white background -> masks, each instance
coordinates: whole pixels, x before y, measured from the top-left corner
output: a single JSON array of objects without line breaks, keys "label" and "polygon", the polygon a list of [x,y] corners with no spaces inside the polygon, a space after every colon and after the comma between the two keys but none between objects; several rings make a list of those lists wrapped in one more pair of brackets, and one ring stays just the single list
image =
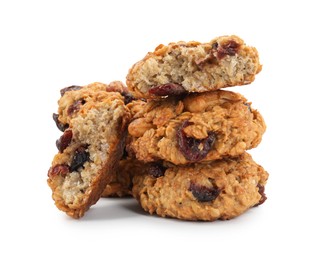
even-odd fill
[{"label": "white background", "polygon": [[[217,1],[188,0],[180,1],[86,1],[5,1],[0,0],[0,53],[1,169],[0,259],[218,259],[319,259],[319,185],[320,181],[319,162],[319,73],[320,48],[319,33],[319,10],[316,6],[317,1],[244,1],[223,0]],[[260,146],[250,153],[271,174],[266,189],[268,199],[265,204],[229,221],[218,221],[210,223],[181,221],[150,216],[144,213],[133,199],[102,199],[80,220],[74,220],[57,210],[51,198],[51,192],[46,183],[48,169],[56,150],[55,141],[60,135],[51,117],[52,113],[56,112],[60,89],[73,84],[81,85],[96,81],[107,83],[114,80],[125,80],[128,68],[159,44],[182,40],[208,41],[217,36],[236,33],[249,44],[255,46],[260,53],[263,69],[253,84],[233,89],[244,94],[263,115],[268,125],[268,129]]]}]

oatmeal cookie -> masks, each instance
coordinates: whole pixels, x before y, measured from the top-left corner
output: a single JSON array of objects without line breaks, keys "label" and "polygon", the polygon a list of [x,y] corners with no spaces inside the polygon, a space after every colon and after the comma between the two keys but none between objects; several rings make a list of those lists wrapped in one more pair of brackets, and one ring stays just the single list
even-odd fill
[{"label": "oatmeal cookie", "polygon": [[193,164],[186,166],[171,166],[165,169],[161,164],[156,172],[154,165],[151,169],[146,166],[145,173],[141,175],[134,176],[133,181],[133,195],[139,202],[144,210],[152,214],[156,214],[162,217],[169,217],[187,220],[192,220],[213,221],[217,219],[227,220],[238,216],[250,208],[261,204],[267,199],[264,193],[264,189],[269,174],[259,165],[255,163],[249,154],[245,153],[239,157],[232,159],[226,159],[204,163]]},{"label": "oatmeal cookie", "polygon": [[120,160],[117,170],[111,173],[111,179],[104,190],[101,196],[104,197],[117,197],[132,196],[132,180],[133,176],[141,174],[142,170],[145,165],[144,163],[134,159],[127,158]]},{"label": "oatmeal cookie", "polygon": [[231,36],[224,36],[215,38],[208,43],[190,42],[183,42],[171,43],[166,46],[161,44],[156,48],[154,52],[150,52],[140,61],[133,65],[127,76],[127,85],[136,97],[155,98],[158,96],[177,95],[187,92],[204,92],[218,89],[230,86],[242,85],[251,83],[254,79],[256,74],[261,71],[262,66],[259,62],[259,58],[257,50],[253,47],[247,46],[242,39],[233,35]]},{"label": "oatmeal cookie", "polygon": [[253,109],[246,99],[241,95],[233,92],[221,90],[211,92],[191,94],[184,98],[170,97],[160,101],[150,100],[137,112],[128,127],[130,142],[127,146],[127,153],[135,155],[137,159],[146,162],[150,162],[160,160],[164,160],[179,165],[203,161],[217,160],[227,156],[237,156],[249,149],[256,147],[260,142],[265,131],[266,126],[262,117],[258,111]]},{"label": "oatmeal cookie", "polygon": [[48,184],[52,190],[52,196],[58,208],[74,218],[78,218],[82,217],[89,207],[97,202],[110,179],[109,173],[115,171],[116,165],[122,156],[123,152],[125,135],[127,131],[127,124],[130,118],[130,113],[124,102],[124,98],[119,92],[108,92],[105,84],[99,83],[95,83],[84,87],[72,86],[61,91],[62,96],[58,102],[59,106],[58,114],[54,114],[54,118],[59,129],[63,131],[62,136],[57,140],[56,144],[59,151],[55,156],[48,172]]}]

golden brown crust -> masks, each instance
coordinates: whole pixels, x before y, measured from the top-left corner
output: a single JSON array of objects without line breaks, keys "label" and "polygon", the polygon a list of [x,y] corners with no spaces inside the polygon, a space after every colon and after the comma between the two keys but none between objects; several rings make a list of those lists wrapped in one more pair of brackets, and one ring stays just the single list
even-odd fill
[{"label": "golden brown crust", "polygon": [[[127,146],[127,150],[129,154],[135,155],[137,159],[146,162],[161,160],[169,161],[177,165],[203,161],[209,161],[219,159],[228,156],[238,156],[247,150],[257,146],[260,142],[265,131],[266,126],[262,117],[258,111],[253,109],[242,95],[228,91],[219,90],[206,93],[199,93],[191,94],[184,98],[169,98],[159,101],[149,101],[142,106],[140,111],[136,113],[128,127],[128,130],[131,140]],[[195,159],[189,158],[189,151],[185,147],[181,146],[182,137],[189,138],[189,143],[198,143],[198,147],[189,147],[189,150],[198,150],[199,153],[204,153],[205,140],[209,137],[213,139],[212,144],[206,155]]]},{"label": "golden brown crust", "polygon": [[[58,142],[59,153],[54,158],[48,173],[48,184],[52,190],[52,196],[58,208],[74,218],[78,218],[82,217],[89,207],[97,202],[106,185],[111,180],[110,172],[116,171],[117,164],[123,154],[125,136],[127,131],[127,126],[130,116],[128,109],[124,105],[123,97],[119,93],[106,91],[106,85],[99,83],[94,83],[80,89],[71,91],[65,92],[59,101],[59,113],[58,122],[68,126],[68,127]],[[72,132],[72,138],[66,139],[66,131]]]},{"label": "golden brown crust", "polygon": [[170,217],[187,220],[192,220],[213,221],[217,219],[230,219],[238,216],[250,208],[264,202],[266,198],[264,192],[264,188],[268,178],[268,173],[259,165],[254,162],[249,154],[245,153],[238,158],[222,160],[185,166],[171,166],[166,169],[162,176],[155,177],[151,174],[145,173],[141,175],[136,175],[133,179],[133,195],[139,202],[144,210],[152,214],[156,214],[162,217]]},{"label": "golden brown crust", "polygon": [[128,158],[126,159],[122,159],[119,163],[118,168],[111,174],[112,178],[108,183],[103,192],[101,196],[104,197],[118,197],[131,196],[132,194],[132,179],[135,173],[135,175],[141,174],[141,169],[145,168],[145,164],[139,161],[132,159]]},{"label": "golden brown crust", "polygon": [[148,91],[152,88],[170,83],[175,83],[180,85],[188,92],[205,92],[231,86],[248,84],[252,82],[257,74],[261,71],[262,67],[259,61],[259,56],[257,50],[253,47],[248,46],[236,35],[218,37],[207,43],[191,42],[183,42],[171,43],[167,45],[159,45],[154,52],[149,52],[143,59],[132,66],[127,76],[127,83],[128,87],[136,97],[151,98],[157,97]]}]

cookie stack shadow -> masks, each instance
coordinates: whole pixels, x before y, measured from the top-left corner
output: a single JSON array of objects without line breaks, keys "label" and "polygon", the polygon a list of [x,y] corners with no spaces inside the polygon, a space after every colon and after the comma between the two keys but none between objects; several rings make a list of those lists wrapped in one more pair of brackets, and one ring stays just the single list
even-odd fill
[{"label": "cookie stack shadow", "polygon": [[[214,39],[208,43],[190,42],[181,42],[159,45],[154,52],[149,52],[143,59],[132,66],[127,76],[127,87],[120,82],[113,82],[108,85],[94,83],[84,87],[68,87],[59,101],[58,114],[53,114],[58,128],[65,132],[57,142],[59,152],[55,157],[48,173],[48,182],[53,192],[53,198],[58,208],[75,218],[81,217],[100,197],[125,196],[134,196],[145,211],[161,216],[187,220],[213,221],[230,219],[240,215],[250,208],[260,205],[267,199],[264,190],[269,175],[246,151],[258,146],[266,129],[265,123],[260,113],[241,95],[221,88],[250,84],[261,70],[257,49],[246,45],[238,36],[223,36]],[[107,119],[108,124],[103,123]]]}]

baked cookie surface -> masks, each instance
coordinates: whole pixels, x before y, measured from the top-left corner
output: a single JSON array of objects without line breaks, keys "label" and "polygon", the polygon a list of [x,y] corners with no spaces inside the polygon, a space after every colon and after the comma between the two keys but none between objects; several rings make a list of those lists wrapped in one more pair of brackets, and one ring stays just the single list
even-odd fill
[{"label": "baked cookie surface", "polygon": [[59,105],[58,113],[53,116],[58,128],[63,131],[62,136],[56,142],[59,153],[55,155],[51,166],[48,172],[48,184],[52,190],[52,196],[58,208],[74,218],[81,218],[91,205],[95,204],[100,197],[107,183],[110,182],[111,176],[109,173],[115,171],[118,162],[122,156],[127,125],[130,118],[130,114],[127,108],[124,104],[124,98],[119,92],[111,92],[106,88],[109,86],[101,83],[94,83],[84,87],[74,86],[61,90],[61,97],[58,103]]},{"label": "baked cookie surface", "polygon": [[187,220],[213,221],[217,219],[227,220],[238,216],[250,208],[262,204],[266,199],[264,192],[264,188],[268,178],[268,173],[259,165],[254,162],[249,154],[246,153],[234,159],[227,159],[204,163],[193,164],[186,166],[170,166],[166,168],[162,165],[154,165],[146,164],[142,174],[134,176],[133,181],[133,195],[141,205],[143,209],[151,214],[156,214],[162,217],[169,217]]},{"label": "baked cookie surface", "polygon": [[119,197],[132,196],[132,179],[134,174],[138,175],[144,167],[144,163],[130,158],[120,160],[117,170],[111,173],[111,178],[104,190],[101,196],[104,197]]},{"label": "baked cookie surface", "polygon": [[183,98],[169,97],[160,101],[149,100],[149,102],[140,101],[140,106],[128,127],[130,141],[127,147],[127,152],[134,155],[137,159],[145,162],[149,162],[163,160],[179,165],[203,161],[208,161],[215,160],[230,156],[238,156],[247,150],[255,147],[259,144],[266,129],[266,126],[262,117],[258,111],[251,108],[251,106],[244,97],[239,94],[228,91],[219,90],[211,92],[191,94]]},{"label": "baked cookie surface", "polygon": [[258,51],[253,47],[247,46],[242,39],[234,35],[218,37],[207,43],[191,42],[183,42],[171,43],[167,45],[159,45],[154,52],[149,52],[143,59],[132,66],[127,76],[127,84],[129,89],[133,92],[136,97],[151,98],[155,98],[158,96],[177,95],[187,92],[204,92],[218,89],[230,86],[249,84],[255,79],[255,75],[261,71],[262,67],[259,61]]},{"label": "baked cookie surface", "polygon": [[[116,170],[110,173],[110,180],[104,190],[101,196],[104,197],[119,197],[132,196],[132,182],[133,174],[138,174],[140,169],[143,169],[144,163],[139,161],[135,159],[129,157],[125,154],[120,161]],[[136,100],[132,99],[130,103],[127,104],[127,108],[129,109],[131,116],[135,115],[142,112],[143,108],[146,104],[146,102],[141,100]],[[131,138],[128,136],[126,136],[126,145]]]}]

